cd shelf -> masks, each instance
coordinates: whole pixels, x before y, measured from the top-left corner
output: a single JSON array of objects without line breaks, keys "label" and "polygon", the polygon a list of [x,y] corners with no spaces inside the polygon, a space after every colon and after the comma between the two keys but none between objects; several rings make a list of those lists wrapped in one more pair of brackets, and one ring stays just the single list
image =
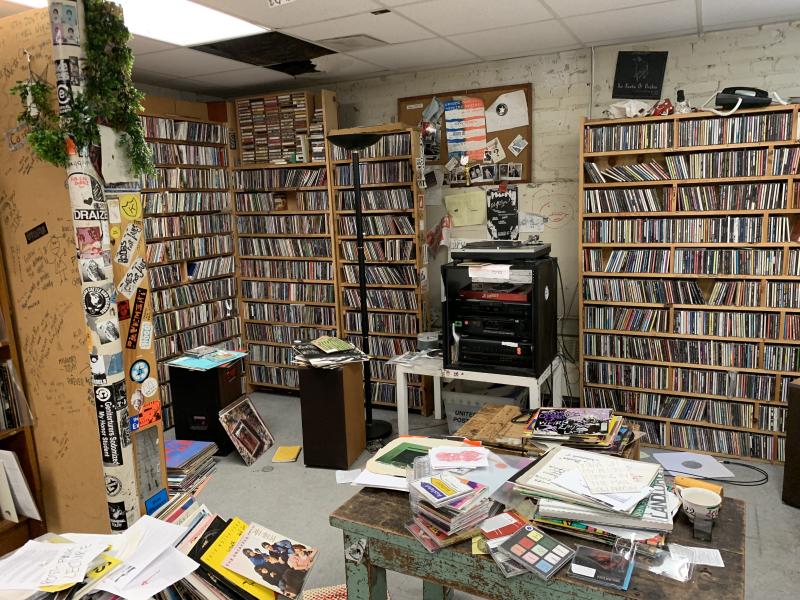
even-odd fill
[{"label": "cd shelf", "polygon": [[788,382],[800,375],[800,257],[800,154],[798,147],[798,105],[739,111],[730,118],[703,112],[649,119],[584,120],[580,183],[580,285],[581,401],[584,406],[609,407],[641,427],[648,443],[670,448],[783,462]]},{"label": "cd shelf", "polygon": [[142,195],[148,260],[156,277],[153,288],[154,317],[154,341],[166,424],[173,423],[167,360],[194,346],[204,344],[233,348],[240,347],[239,309],[234,282],[234,244],[228,169],[228,124],[208,120],[183,118],[154,114],[146,114],[141,117],[147,140],[156,161],[156,175],[144,177]]},{"label": "cd shelf", "polygon": [[297,391],[299,384],[297,369],[292,363],[291,343],[295,340],[338,334],[337,273],[333,265],[335,241],[332,212],[329,151],[324,135],[337,126],[337,105],[334,93],[322,91],[318,94],[307,92],[282,93],[238,99],[233,104],[240,145],[233,160],[232,177],[238,283],[245,342],[249,352],[248,384],[254,387]]},{"label": "cd shelf", "polygon": [[[360,169],[362,185],[363,219],[365,246],[368,316],[373,384],[373,401],[376,406],[396,407],[394,368],[386,362],[391,356],[415,349],[417,333],[424,330],[427,316],[423,286],[420,275],[424,267],[423,215],[421,195],[415,182],[414,171],[419,149],[418,131],[401,125],[387,125],[336,131],[336,134],[359,133],[376,133],[382,136],[377,143],[362,150],[363,162]],[[356,249],[356,223],[349,151],[333,148],[334,164],[333,187],[340,316],[339,321],[343,337],[360,347],[359,272]],[[426,414],[430,413],[432,401],[430,389],[415,378],[409,389],[409,406]]]}]

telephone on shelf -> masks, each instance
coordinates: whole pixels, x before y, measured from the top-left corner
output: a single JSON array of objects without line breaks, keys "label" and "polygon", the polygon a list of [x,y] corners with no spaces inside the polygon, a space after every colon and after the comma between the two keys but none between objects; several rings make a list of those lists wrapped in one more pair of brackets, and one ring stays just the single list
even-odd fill
[{"label": "telephone on shelf", "polygon": [[749,87],[729,87],[724,89],[716,95],[716,105],[723,108],[733,108],[738,106],[741,108],[751,108],[767,106],[771,104],[772,100],[768,92],[757,88]]}]

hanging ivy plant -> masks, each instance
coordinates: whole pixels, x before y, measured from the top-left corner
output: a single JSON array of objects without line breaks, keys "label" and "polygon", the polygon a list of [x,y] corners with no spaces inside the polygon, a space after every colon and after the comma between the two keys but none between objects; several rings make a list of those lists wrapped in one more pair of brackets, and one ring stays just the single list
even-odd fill
[{"label": "hanging ivy plant", "polygon": [[98,125],[105,125],[121,133],[120,141],[129,158],[134,174],[153,173],[152,161],[138,114],[142,109],[143,94],[134,86],[131,77],[134,56],[128,45],[131,35],[125,25],[120,7],[104,0],[84,0],[85,32],[83,71],[85,82],[83,93],[74,95],[71,107],[65,114],[57,115],[53,108],[53,88],[49,83],[32,75],[28,81],[20,81],[10,91],[22,97],[23,109],[18,121],[29,126],[28,141],[36,156],[57,166],[66,166],[68,160],[64,140],[69,136],[79,149],[100,143]]}]

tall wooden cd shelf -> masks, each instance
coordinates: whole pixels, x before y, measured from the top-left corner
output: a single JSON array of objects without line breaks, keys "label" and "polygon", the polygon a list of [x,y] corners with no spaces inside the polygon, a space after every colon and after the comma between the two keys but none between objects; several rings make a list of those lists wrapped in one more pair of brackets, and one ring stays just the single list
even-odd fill
[{"label": "tall wooden cd shelf", "polygon": [[239,287],[244,334],[250,357],[248,381],[251,386],[296,391],[300,385],[297,370],[292,364],[292,341],[300,339],[312,339],[320,335],[338,335],[336,287],[337,275],[334,266],[334,237],[329,170],[329,152],[325,134],[337,126],[337,107],[335,95],[327,91],[316,94],[300,90],[239,99],[234,102],[238,149],[234,155],[233,188],[236,222]]},{"label": "tall wooden cd shelf", "polygon": [[[363,150],[360,167],[366,263],[367,299],[369,314],[370,348],[362,348],[372,356],[373,403],[378,406],[396,406],[394,367],[385,362],[394,355],[416,349],[416,336],[425,326],[425,295],[423,291],[425,262],[424,251],[424,205],[417,186],[415,167],[420,147],[418,131],[401,124],[337,130],[332,134],[376,133],[382,136],[377,143]],[[332,173],[337,242],[336,253],[340,284],[339,301],[341,334],[360,347],[359,278],[356,243],[356,223],[350,151],[332,146]],[[426,414],[430,412],[431,397],[419,377],[413,377],[409,387],[409,406]]]},{"label": "tall wooden cd shelf", "polygon": [[672,448],[775,461],[784,461],[788,382],[800,375],[800,152],[797,105],[740,111],[728,118],[705,113],[638,119],[584,120],[579,193],[581,236],[580,309],[582,401],[585,406],[609,406],[642,426],[649,443]]},{"label": "tall wooden cd shelf", "polygon": [[154,157],[156,175],[144,179],[142,193],[145,215],[144,220],[153,295],[155,344],[164,410],[165,428],[173,426],[167,361],[184,351],[198,345],[216,345],[228,348],[241,347],[239,315],[235,278],[234,248],[228,166],[228,130],[226,124],[207,120],[182,118],[150,113],[142,117],[147,139]]}]

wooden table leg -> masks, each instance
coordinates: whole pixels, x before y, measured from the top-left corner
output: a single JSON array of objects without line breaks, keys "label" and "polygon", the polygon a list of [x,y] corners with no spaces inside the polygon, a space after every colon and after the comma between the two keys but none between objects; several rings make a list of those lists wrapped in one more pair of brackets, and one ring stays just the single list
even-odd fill
[{"label": "wooden table leg", "polygon": [[351,560],[348,550],[358,543],[359,538],[344,532],[345,566],[348,600],[387,600],[386,569],[372,565],[368,557],[368,547],[359,561]]},{"label": "wooden table leg", "polygon": [[423,580],[423,600],[451,600],[453,597],[453,589],[425,580]]}]

